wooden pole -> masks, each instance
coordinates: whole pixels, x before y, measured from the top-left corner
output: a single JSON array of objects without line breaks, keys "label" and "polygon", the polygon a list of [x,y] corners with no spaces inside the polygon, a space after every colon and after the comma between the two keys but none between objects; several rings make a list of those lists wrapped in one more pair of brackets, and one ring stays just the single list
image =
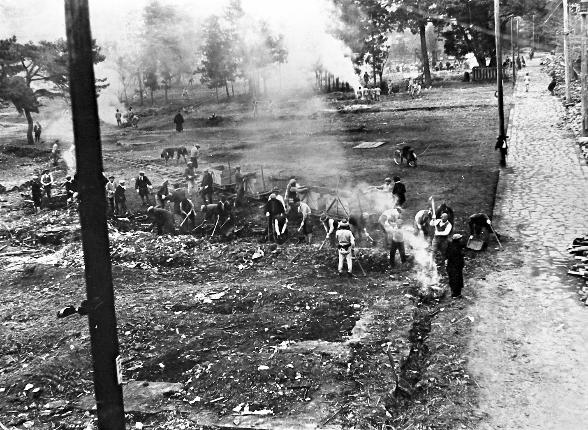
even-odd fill
[{"label": "wooden pole", "polygon": [[570,82],[569,59],[569,28],[568,5],[568,0],[563,0],[563,21],[564,30],[563,28],[564,43],[564,65],[565,87],[565,97],[566,103],[570,103]]},{"label": "wooden pole", "polygon": [[88,315],[98,426],[100,430],[125,430],[125,422],[121,382],[119,347],[114,302],[113,285],[106,215],[106,202],[103,173],[98,110],[97,106],[89,15],[88,0],[65,0],[65,16],[69,63],[69,76],[74,137],[80,199],[79,205],[85,271]]},{"label": "wooden pole", "polygon": [[499,122],[499,136],[505,136],[504,111],[503,93],[502,52],[502,41],[500,19],[500,0],[494,0],[495,35],[496,51],[497,82],[497,87]]},{"label": "wooden pole", "polygon": [[510,43],[511,47],[512,67],[512,79],[513,87],[515,86],[517,77],[517,72],[515,54],[514,35],[513,26],[513,22],[514,16],[510,21]]}]

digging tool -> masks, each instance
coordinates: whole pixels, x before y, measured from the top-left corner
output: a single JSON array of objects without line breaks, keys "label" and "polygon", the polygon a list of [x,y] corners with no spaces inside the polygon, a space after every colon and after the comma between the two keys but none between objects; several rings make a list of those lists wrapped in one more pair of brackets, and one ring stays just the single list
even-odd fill
[{"label": "digging tool", "polygon": [[220,217],[221,216],[217,215],[217,219],[212,233],[210,237],[212,238],[213,237],[215,232],[218,225],[218,224]]},{"label": "digging tool", "polygon": [[323,247],[328,239],[328,237],[325,237],[324,241],[322,243],[318,249],[319,252]]},{"label": "digging tool", "polygon": [[194,209],[190,210],[184,219],[181,223],[179,227],[181,228],[186,221],[193,212],[193,210]]},{"label": "digging tool", "polygon": [[499,239],[497,234],[493,228],[492,225],[489,224],[490,229],[494,235],[501,250],[503,249],[503,247]]},{"label": "digging tool", "polygon": [[353,259],[356,260],[356,261],[362,272],[365,278],[367,275],[360,261],[358,256],[354,256]]},{"label": "digging tool", "polygon": [[432,195],[429,199],[431,202],[432,214],[434,220],[436,217],[436,211],[435,207],[434,198]]}]

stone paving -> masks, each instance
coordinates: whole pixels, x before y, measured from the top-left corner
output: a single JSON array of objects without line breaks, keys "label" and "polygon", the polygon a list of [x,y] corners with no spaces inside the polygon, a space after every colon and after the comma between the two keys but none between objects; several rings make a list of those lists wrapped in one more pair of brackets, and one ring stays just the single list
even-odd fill
[{"label": "stone paving", "polygon": [[487,417],[478,429],[588,429],[588,308],[579,301],[576,292],[579,280],[566,275],[567,267],[574,259],[565,250],[575,236],[588,233],[588,173],[572,134],[555,126],[562,110],[561,102],[546,90],[550,78],[543,74],[536,59],[523,71],[531,74],[531,88],[527,93],[522,82],[516,85],[515,107],[510,128],[510,151],[506,168],[501,171],[494,216],[494,224],[498,232],[505,237],[505,249],[494,255],[501,269],[481,281],[475,281],[470,286],[478,290],[478,301],[470,308],[475,321],[470,348],[469,367],[481,391],[479,411]]}]

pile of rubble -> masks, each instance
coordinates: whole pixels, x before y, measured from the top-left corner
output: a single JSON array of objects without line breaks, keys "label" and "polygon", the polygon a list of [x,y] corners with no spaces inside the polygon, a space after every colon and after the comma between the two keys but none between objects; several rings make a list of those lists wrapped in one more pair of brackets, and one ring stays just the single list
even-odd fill
[{"label": "pile of rubble", "polygon": [[588,304],[588,235],[584,235],[583,237],[579,237],[573,240],[572,244],[568,248],[568,253],[573,254],[577,263],[572,266],[567,274],[583,278],[586,284],[579,290],[580,298],[587,306]]}]

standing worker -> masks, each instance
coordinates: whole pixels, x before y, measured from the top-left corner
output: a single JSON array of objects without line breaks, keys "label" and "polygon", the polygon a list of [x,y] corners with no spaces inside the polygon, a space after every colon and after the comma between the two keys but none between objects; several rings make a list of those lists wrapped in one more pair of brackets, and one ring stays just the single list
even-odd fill
[{"label": "standing worker", "polygon": [[388,221],[386,226],[386,230],[388,242],[390,247],[390,266],[393,268],[395,265],[395,255],[397,250],[400,256],[401,263],[405,263],[407,259],[406,257],[405,250],[404,239],[402,231],[399,227],[397,223],[392,222]]},{"label": "standing worker", "polygon": [[454,234],[451,241],[448,245],[447,250],[447,260],[446,269],[447,271],[449,284],[451,291],[452,298],[460,298],[463,285],[463,269],[465,264],[464,259],[463,247],[461,241],[462,236],[459,234]]},{"label": "standing worker", "polygon": [[336,234],[336,238],[338,245],[338,272],[339,276],[343,276],[343,264],[345,260],[347,264],[347,273],[349,277],[353,277],[352,268],[352,255],[355,244],[355,240],[353,235],[350,230],[348,220],[342,220],[339,224]]},{"label": "standing worker", "polygon": [[387,192],[392,192],[393,187],[392,183],[392,179],[390,177],[386,177],[383,185],[377,186],[376,185],[375,189]]},{"label": "standing worker", "polygon": [[117,122],[117,126],[120,127],[121,127],[122,123],[122,115],[118,108],[117,110],[116,108],[115,118]]},{"label": "standing worker", "polygon": [[190,150],[190,160],[194,169],[198,168],[198,164],[199,150],[200,146],[194,143],[191,149]]},{"label": "standing worker", "polygon": [[51,198],[52,187],[54,183],[54,181],[52,175],[48,169],[44,170],[40,180],[41,180],[41,184],[48,199],[50,200]]},{"label": "standing worker", "polygon": [[58,140],[56,140],[53,145],[52,148],[51,155],[52,165],[54,166],[58,166],[59,158],[59,149]]},{"label": "standing worker", "polygon": [[210,169],[205,169],[202,179],[201,184],[201,193],[202,199],[204,204],[213,204],[213,179],[212,175],[209,170]]},{"label": "standing worker", "polygon": [[182,219],[179,229],[181,234],[187,234],[191,232],[195,225],[195,218],[194,205],[184,194],[184,198],[179,202],[179,208]]},{"label": "standing worker", "polygon": [[244,203],[245,185],[245,176],[241,172],[241,167],[236,165],[235,170],[236,195],[235,206],[240,206]]},{"label": "standing worker", "polygon": [[298,206],[298,213],[302,214],[302,219],[299,227],[298,232],[303,234],[308,241],[308,245],[312,243],[312,238],[313,228],[311,220],[311,209],[308,204],[304,202],[300,202]]},{"label": "standing worker", "polygon": [[448,221],[449,216],[445,211],[438,220],[435,216],[430,222],[430,225],[434,227],[434,235],[432,244],[433,258],[437,261],[444,261],[449,239],[449,235],[452,229],[452,224]]},{"label": "standing worker", "polygon": [[42,198],[42,185],[39,179],[39,175],[34,175],[32,179],[31,188],[31,192],[33,203],[33,208],[35,213],[39,212],[41,208]]},{"label": "standing worker", "polygon": [[395,199],[397,208],[398,207],[402,207],[406,201],[406,188],[404,184],[400,181],[400,177],[396,176],[394,176],[394,185],[392,191],[392,193]]},{"label": "standing worker", "polygon": [[114,196],[117,214],[119,216],[125,216],[128,212],[126,204],[126,184],[125,180],[120,180],[118,185],[116,188]]},{"label": "standing worker", "polygon": [[187,191],[192,201],[196,201],[196,195],[197,197],[196,188],[197,190],[196,183],[196,174],[194,166],[192,161],[189,161],[184,171],[184,177],[186,181],[187,185]]},{"label": "standing worker", "polygon": [[37,121],[34,126],[33,128],[34,134],[34,141],[39,144],[42,131],[42,128],[39,122]]},{"label": "standing worker", "polygon": [[264,211],[267,219],[268,225],[268,240],[270,240],[276,236],[280,236],[281,232],[275,221],[277,217],[281,217],[285,215],[285,208],[283,204],[277,197],[275,193],[271,193],[265,205]]},{"label": "standing worker", "polygon": [[184,117],[182,116],[181,111],[182,110],[178,110],[178,112],[175,116],[173,120],[173,121],[175,125],[177,133],[178,132],[182,132],[183,130]]},{"label": "standing worker", "polygon": [[114,216],[115,210],[115,205],[114,198],[116,189],[116,185],[114,182],[114,176],[109,176],[108,181],[105,186],[106,196],[108,204],[108,213],[110,217]]},{"label": "standing worker", "polygon": [[284,197],[285,202],[286,206],[286,210],[289,212],[291,206],[299,201],[299,198],[297,194],[297,185],[296,178],[292,177],[288,183],[286,189]]},{"label": "standing worker", "polygon": [[152,188],[152,184],[150,180],[146,177],[144,171],[140,171],[138,176],[135,181],[135,188],[141,199],[143,205],[151,205],[149,194],[150,196],[150,189]]}]

